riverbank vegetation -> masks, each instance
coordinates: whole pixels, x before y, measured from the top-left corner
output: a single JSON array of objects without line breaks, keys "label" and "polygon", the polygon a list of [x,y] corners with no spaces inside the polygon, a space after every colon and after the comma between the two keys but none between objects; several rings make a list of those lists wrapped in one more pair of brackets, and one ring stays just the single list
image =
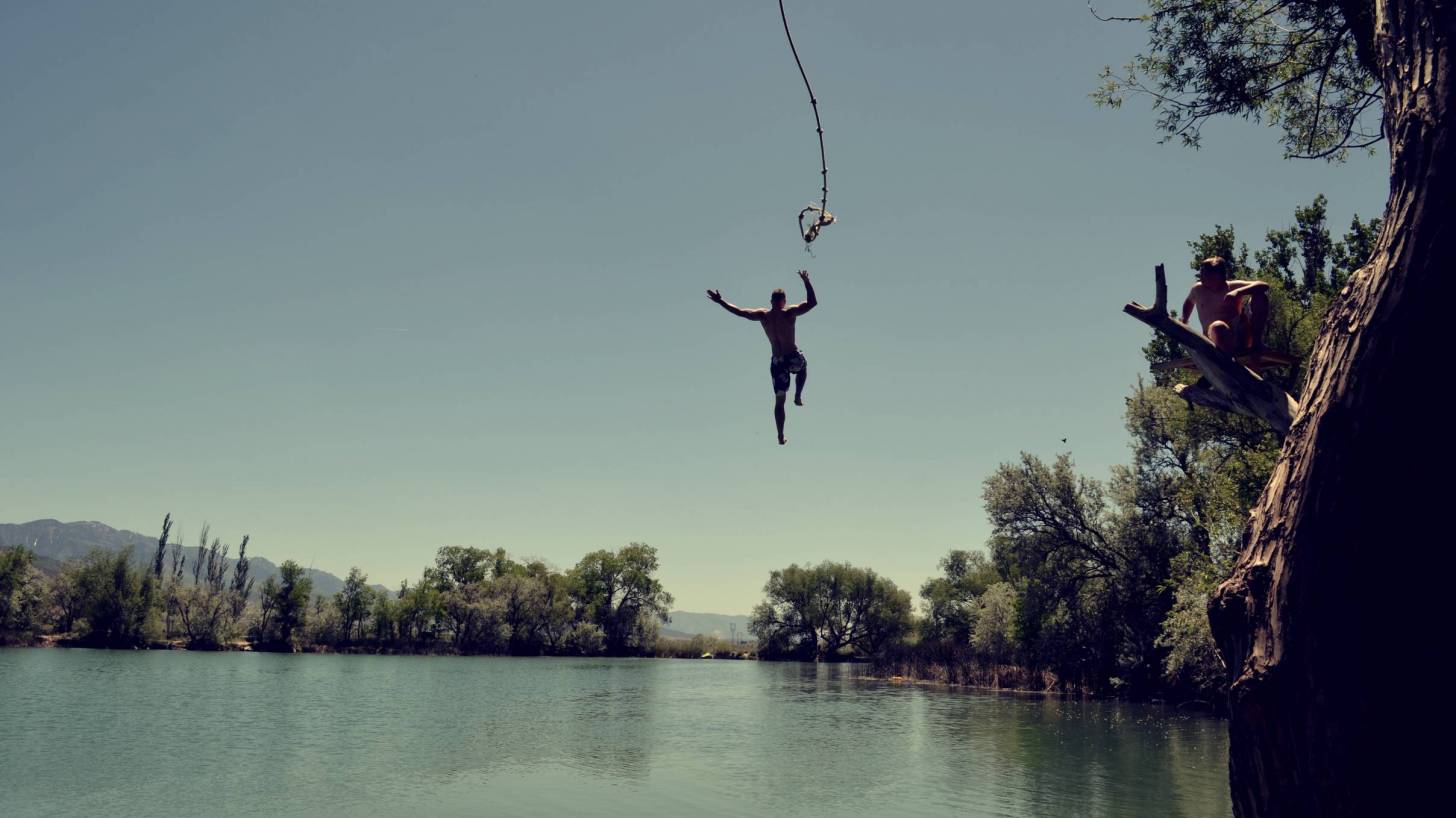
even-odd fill
[{"label": "riverbank vegetation", "polygon": [[105,648],[174,647],[210,650],[242,647],[276,651],[318,650],[362,652],[541,655],[647,655],[663,649],[711,652],[722,648],[716,644],[659,642],[658,624],[665,622],[672,598],[658,581],[656,549],[640,543],[590,553],[568,571],[561,572],[540,561],[518,562],[503,551],[451,545],[439,549],[434,562],[414,584],[406,582],[390,593],[369,585],[367,576],[355,567],[332,598],[313,594],[312,581],[299,563],[287,561],[255,591],[244,537],[235,559],[228,556],[229,547],[203,530],[197,550],[172,539],[169,515],[151,559],[141,563],[131,551],[93,551],[81,560],[64,563],[53,577],[43,575],[30,551],[18,546],[0,550],[0,639],[12,644],[33,644],[48,636],[52,642]]},{"label": "riverbank vegetation", "polygon": [[772,572],[764,590],[767,598],[754,609],[748,629],[758,640],[761,657],[800,660],[831,660],[880,655],[888,646],[904,638],[912,629],[912,608],[909,594],[897,588],[891,581],[866,568],[826,561],[816,566],[792,566]]},{"label": "riverbank vegetation", "polygon": [[[1277,459],[1281,442],[1262,422],[1187,404],[1171,388],[1197,379],[1197,372],[1172,369],[1138,382],[1124,401],[1132,458],[1103,481],[1077,472],[1069,453],[1048,460],[1029,454],[1001,466],[984,481],[983,502],[992,528],[986,554],[952,551],[941,563],[942,573],[920,589],[925,613],[916,643],[902,643],[880,657],[881,673],[984,684],[1015,668],[1016,684],[1039,681],[1060,689],[1220,705],[1228,679],[1210,631],[1207,609],[1211,594],[1232,570],[1245,522]],[[1342,237],[1333,237],[1327,223],[1327,202],[1322,195],[1294,212],[1294,226],[1266,232],[1263,246],[1252,254],[1231,228],[1220,226],[1190,242],[1192,267],[1213,254],[1230,259],[1238,277],[1269,281],[1271,312],[1264,344],[1306,360],[1328,307],[1354,271],[1369,257],[1380,223],[1355,217]],[[1177,359],[1182,352],[1158,335],[1143,350],[1149,365]],[[1306,372],[1299,364],[1264,376],[1298,396]]]}]

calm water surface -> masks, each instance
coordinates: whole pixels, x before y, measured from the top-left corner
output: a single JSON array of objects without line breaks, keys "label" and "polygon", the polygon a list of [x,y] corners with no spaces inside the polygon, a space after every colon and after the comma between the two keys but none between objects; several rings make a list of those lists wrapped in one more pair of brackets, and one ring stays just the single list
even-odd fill
[{"label": "calm water surface", "polygon": [[762,816],[767,815],[1032,816],[1229,816],[1226,778],[1224,723],[1163,708],[941,690],[856,680],[854,667],[723,661],[338,656],[0,649],[0,815],[7,816],[478,816]]}]

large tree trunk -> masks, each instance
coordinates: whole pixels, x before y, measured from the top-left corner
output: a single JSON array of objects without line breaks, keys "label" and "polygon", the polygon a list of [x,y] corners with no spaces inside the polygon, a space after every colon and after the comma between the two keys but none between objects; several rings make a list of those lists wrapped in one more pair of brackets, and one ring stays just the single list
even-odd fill
[{"label": "large tree trunk", "polygon": [[1416,802],[1438,811],[1448,784],[1436,771],[1448,759],[1449,708],[1418,685],[1435,673],[1448,645],[1454,563],[1447,511],[1452,508],[1452,410],[1436,393],[1452,375],[1438,368],[1449,346],[1456,254],[1452,54],[1456,17],[1453,0],[1374,0],[1372,51],[1385,93],[1385,119],[1391,154],[1391,187],[1383,228],[1370,263],[1356,274],[1325,320],[1310,360],[1310,377],[1274,473],[1249,521],[1239,565],[1209,607],[1215,634],[1231,675],[1231,785],[1238,816],[1412,815]]}]

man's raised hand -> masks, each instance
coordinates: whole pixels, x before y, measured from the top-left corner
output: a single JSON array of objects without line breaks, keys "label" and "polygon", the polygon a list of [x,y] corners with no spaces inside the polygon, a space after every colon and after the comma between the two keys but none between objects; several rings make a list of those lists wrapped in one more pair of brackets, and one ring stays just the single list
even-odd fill
[{"label": "man's raised hand", "polygon": [[802,270],[797,271],[799,276],[803,281],[807,282],[809,278],[809,274],[807,270]]},{"label": "man's raised hand", "polygon": [[706,292],[709,299],[715,303],[722,304],[722,297],[720,292],[709,288]]}]

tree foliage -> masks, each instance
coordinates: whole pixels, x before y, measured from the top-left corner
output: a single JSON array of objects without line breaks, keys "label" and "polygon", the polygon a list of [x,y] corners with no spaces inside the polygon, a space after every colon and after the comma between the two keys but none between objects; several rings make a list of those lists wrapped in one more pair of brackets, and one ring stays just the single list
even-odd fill
[{"label": "tree foliage", "polygon": [[343,640],[347,642],[355,638],[363,639],[365,624],[370,614],[374,609],[374,593],[367,583],[367,576],[356,567],[352,567],[345,580],[344,587],[335,595],[334,604],[341,623]]},{"label": "tree foliage", "polygon": [[340,591],[329,597],[315,594],[310,573],[293,560],[284,561],[276,576],[267,577],[255,597],[248,537],[243,537],[235,561],[228,558],[229,547],[203,527],[197,548],[188,552],[172,534],[172,517],[166,515],[155,551],[140,563],[127,552],[94,551],[81,560],[66,562],[48,582],[34,567],[34,556],[24,548],[0,549],[0,639],[29,642],[45,630],[100,647],[137,647],[156,637],[180,635],[190,648],[224,648],[244,631],[256,649],[278,651],[325,649],[423,652],[610,655],[650,654],[657,648],[659,624],[667,622],[673,599],[656,575],[660,567],[655,547],[641,543],[589,553],[565,573],[538,559],[518,560],[504,550],[454,545],[441,547],[416,583],[403,582],[394,595],[369,585],[367,575],[357,567],[350,570]]},{"label": "tree foliage", "polygon": [[1061,455],[1051,465],[1024,453],[1019,463],[1003,465],[985,481],[984,500],[992,528],[992,550],[997,567],[1019,587],[1018,632],[1030,662],[1051,668],[1064,680],[1092,690],[1122,689],[1139,696],[1153,686],[1149,668],[1156,668],[1155,645],[1159,625],[1169,603],[1163,584],[1174,547],[1159,521],[1137,514],[1133,474],[1123,469],[1109,486],[1076,474],[1069,456]]},{"label": "tree foliage", "polygon": [[657,624],[669,621],[668,613],[673,600],[654,575],[659,567],[655,549],[645,544],[632,543],[614,552],[600,549],[584,557],[571,572],[571,593],[585,620],[595,624],[602,632],[608,652],[614,654],[642,651],[654,643],[657,636]]},{"label": "tree foliage", "polygon": [[136,647],[144,645],[156,634],[155,607],[159,599],[157,583],[151,573],[143,570],[133,562],[131,549],[111,552],[95,549],[83,557],[70,579],[74,584],[74,593],[82,626],[81,635],[84,642],[101,647]]},{"label": "tree foliage", "polygon": [[909,594],[868,568],[827,561],[815,566],[792,565],[772,572],[764,590],[766,597],[753,611],[748,629],[759,639],[759,655],[768,658],[833,659],[876,654],[888,644],[902,638],[911,628],[911,602]]},{"label": "tree foliage", "polygon": [[34,564],[34,554],[23,546],[0,548],[0,645],[9,642],[29,642],[41,633],[46,623],[45,611],[46,607],[44,578]]},{"label": "tree foliage", "polygon": [[[200,544],[194,562],[192,584],[184,586],[174,580],[166,597],[175,608],[186,636],[188,646],[195,649],[216,649],[235,636],[253,586],[253,580],[250,576],[250,561],[246,554],[249,538],[245,535],[240,543],[238,556],[230,567],[227,555],[230,548],[215,537],[208,545],[209,528],[204,525],[200,535]],[[167,526],[164,522],[164,534],[153,562],[153,578],[162,564]]]},{"label": "tree foliage", "polygon": [[277,650],[293,651],[297,646],[297,640],[307,624],[313,583],[303,567],[294,561],[288,560],[279,566],[278,580],[270,577],[266,580],[260,595],[258,616],[253,628],[253,639],[262,647]]},{"label": "tree foliage", "polygon": [[1017,629],[1018,594],[1013,585],[1007,582],[997,582],[987,588],[979,597],[976,603],[976,615],[970,641],[975,650],[993,664],[1004,664],[1013,660],[1015,656]]},{"label": "tree foliage", "polygon": [[279,583],[269,579],[263,587],[253,633],[260,644],[280,649],[313,646],[352,650],[432,651],[468,654],[508,653],[515,655],[568,654],[636,654],[650,652],[656,643],[658,622],[665,621],[672,599],[655,575],[659,567],[654,548],[636,542],[616,551],[594,551],[564,574],[540,560],[520,561],[503,550],[463,546],[442,546],[417,583],[405,582],[391,595],[369,586],[367,574],[352,568],[342,590],[329,599],[315,597],[310,611],[310,586],[295,563],[284,563]]},{"label": "tree foliage", "polygon": [[1288,157],[1343,159],[1350,150],[1370,149],[1384,138],[1381,111],[1382,96],[1369,50],[1370,11],[1362,4],[1317,0],[1149,0],[1147,13],[1138,16],[1100,18],[1144,24],[1149,30],[1149,47],[1120,70],[1104,67],[1101,86],[1091,95],[1098,104],[1118,108],[1129,95],[1150,96],[1164,142],[1176,139],[1189,146],[1199,146],[1203,124],[1211,117],[1228,115],[1265,122],[1281,130],[1284,152]]},{"label": "tree foliage", "polygon": [[945,640],[960,644],[968,644],[980,609],[980,598],[990,587],[1002,579],[983,551],[951,550],[940,562],[941,575],[927,580],[922,586],[920,592],[924,607],[924,619],[921,629],[922,637],[931,640]]}]

